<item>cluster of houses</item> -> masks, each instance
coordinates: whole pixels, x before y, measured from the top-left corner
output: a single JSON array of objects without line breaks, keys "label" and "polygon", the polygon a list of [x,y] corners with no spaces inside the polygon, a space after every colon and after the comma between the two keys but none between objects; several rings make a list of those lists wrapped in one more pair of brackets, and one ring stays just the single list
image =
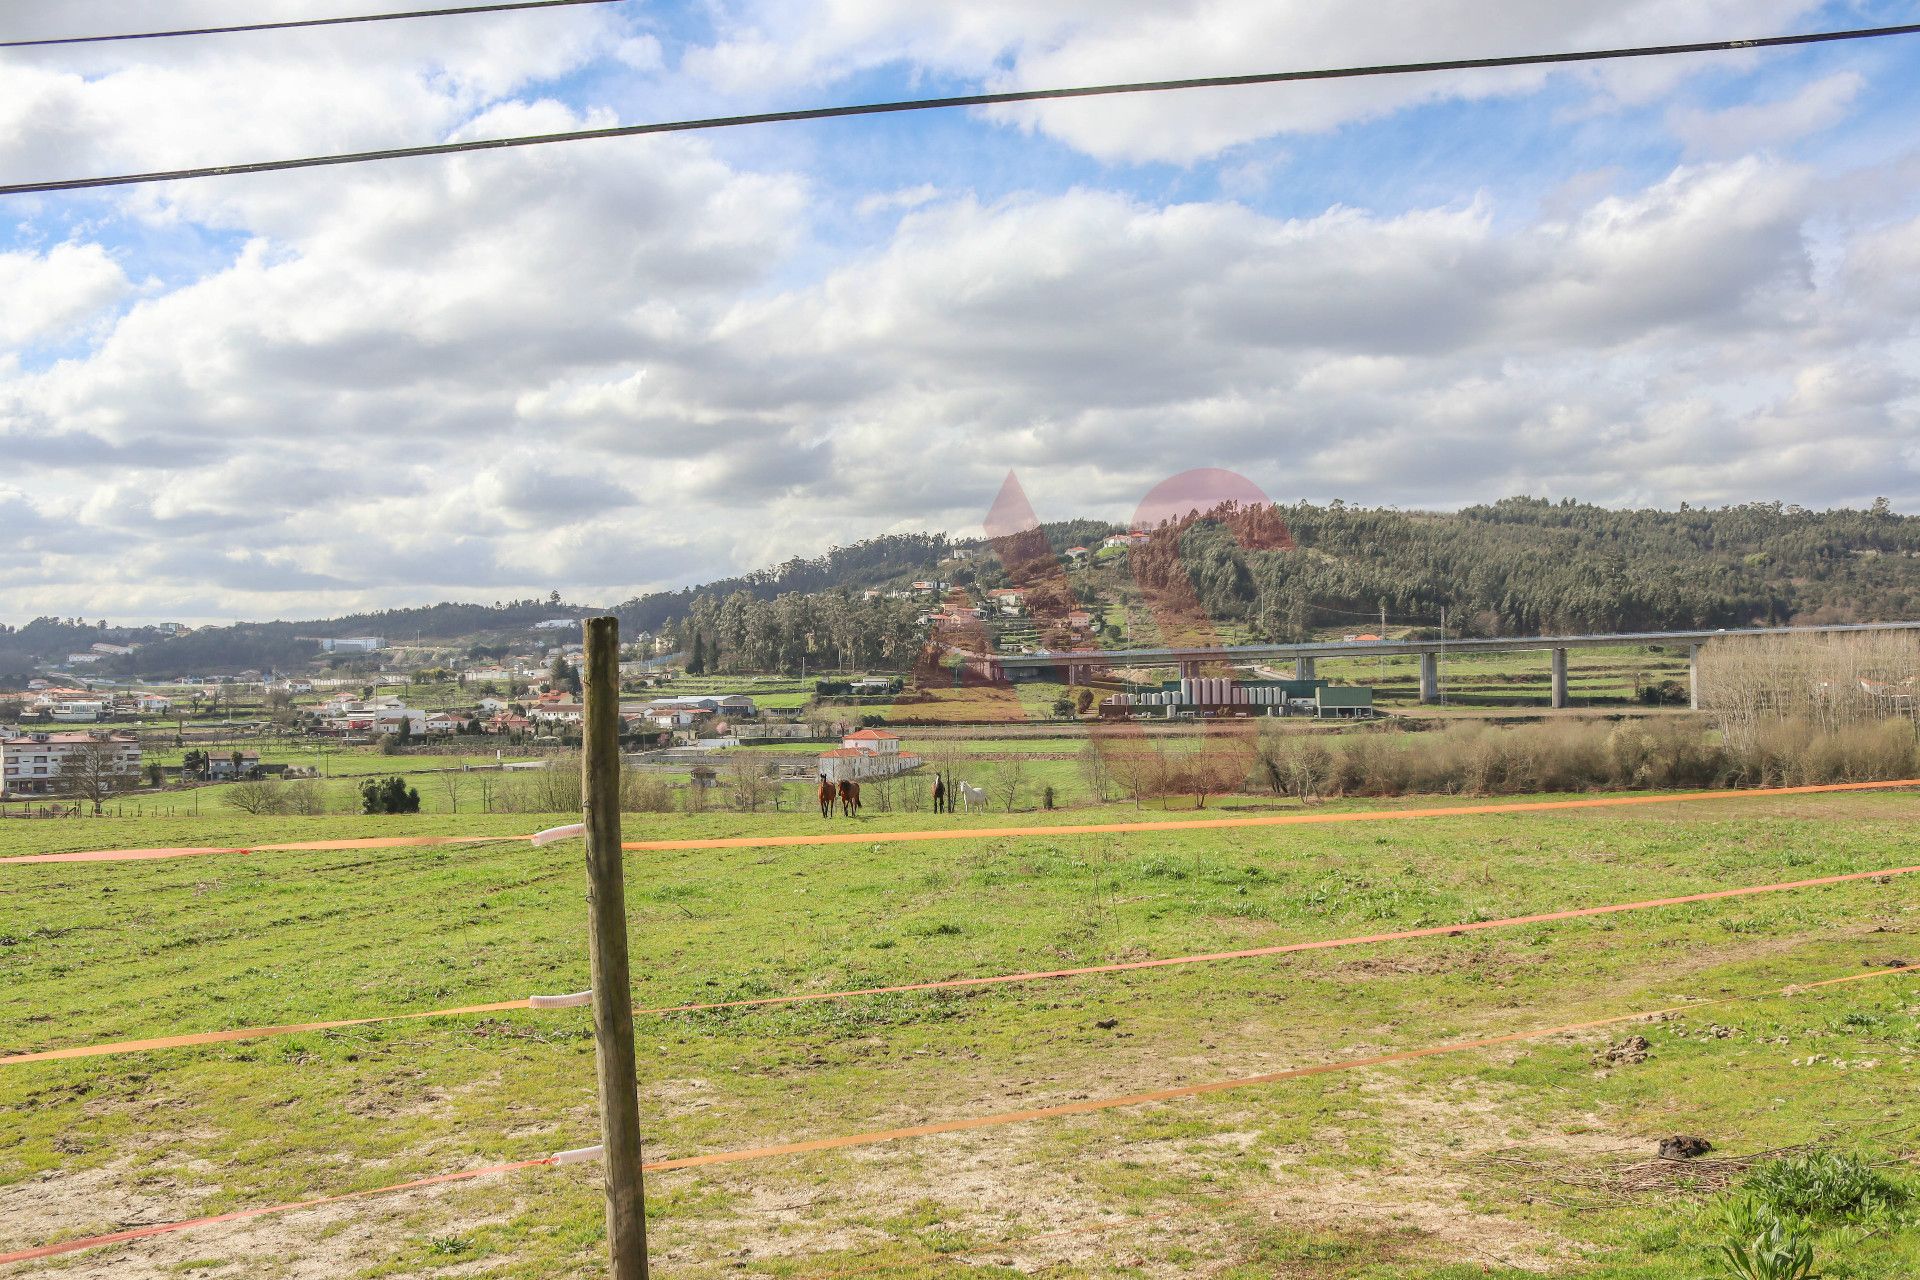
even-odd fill
[{"label": "cluster of houses", "polygon": [[[511,702],[498,696],[481,697],[471,709],[429,711],[409,706],[398,694],[363,698],[340,694],[321,705],[315,713],[319,731],[333,736],[379,738],[404,732],[408,737],[427,738],[474,732],[499,735],[561,734],[579,728],[584,714],[583,705],[568,693],[550,691]],[[751,697],[736,695],[683,695],[621,705],[621,715],[630,732],[722,731],[730,721],[754,718],[759,713]]]},{"label": "cluster of houses", "polygon": [[68,654],[66,660],[68,666],[78,666],[91,665],[110,658],[129,655],[137,651],[140,646],[105,642],[95,642],[87,651]]},{"label": "cluster of houses", "polygon": [[[1101,551],[1124,551],[1145,543],[1150,539],[1150,533],[1136,529],[1127,532],[1109,535],[1101,541]],[[1095,553],[1090,547],[1076,545],[1068,548],[1062,553],[1071,565],[1089,561]]]},{"label": "cluster of houses", "polygon": [[127,692],[111,693],[58,685],[35,679],[22,700],[21,720],[28,723],[97,723],[103,721],[164,715],[172,708],[172,699],[160,694],[147,692]]},{"label": "cluster of houses", "polygon": [[[1021,618],[1027,615],[1026,592],[1015,588],[994,588],[983,593],[983,604],[967,604],[954,599],[917,618],[919,624],[948,629],[975,624],[991,619],[1000,620]],[[1076,640],[1091,639],[1095,629],[1096,617],[1091,611],[1077,607],[1068,611],[1063,620]]]},{"label": "cluster of houses", "polygon": [[315,714],[321,732],[341,737],[360,736],[376,737],[397,734],[420,737],[447,736],[465,731],[475,718],[473,713],[447,710],[431,712],[408,706],[398,695],[384,695],[366,699],[340,694],[322,703]]}]

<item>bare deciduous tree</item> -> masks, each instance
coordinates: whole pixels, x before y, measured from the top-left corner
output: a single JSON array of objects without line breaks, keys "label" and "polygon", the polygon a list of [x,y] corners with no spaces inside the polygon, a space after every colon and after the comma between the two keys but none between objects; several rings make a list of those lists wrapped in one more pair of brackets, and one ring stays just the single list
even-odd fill
[{"label": "bare deciduous tree", "polygon": [[1337,763],[1333,752],[1319,736],[1309,732],[1289,731],[1275,724],[1262,725],[1258,740],[1258,756],[1265,779],[1276,795],[1290,795],[1312,804],[1322,796],[1336,777]]},{"label": "bare deciduous tree", "polygon": [[282,807],[285,813],[303,816],[317,816],[326,813],[325,792],[323,786],[317,779],[306,778],[277,784],[258,784],[269,786],[278,785],[281,791]]},{"label": "bare deciduous tree", "polygon": [[282,784],[259,780],[237,782],[226,788],[222,797],[228,806],[252,815],[276,814],[283,811]]},{"label": "bare deciduous tree", "polygon": [[892,812],[895,807],[896,789],[896,777],[890,773],[883,773],[867,779],[863,785],[864,789],[863,805],[868,804],[877,812]]},{"label": "bare deciduous tree", "polygon": [[105,799],[119,791],[130,789],[139,783],[138,771],[124,758],[129,745],[109,738],[95,738],[67,756],[61,768],[57,783],[61,791],[89,802],[96,817],[101,813]]},{"label": "bare deciduous tree", "polygon": [[991,775],[990,782],[991,792],[1000,802],[1007,812],[1012,812],[1024,795],[1026,786],[1027,760],[1025,756],[1013,752],[1000,762]]},{"label": "bare deciduous tree", "polygon": [[733,808],[740,811],[757,813],[768,798],[768,780],[764,765],[736,753],[728,759],[726,784],[728,799]]},{"label": "bare deciduous tree", "polygon": [[1090,738],[1082,746],[1078,754],[1078,768],[1095,803],[1106,803],[1111,797],[1113,774],[1100,743]]},{"label": "bare deciduous tree", "polygon": [[448,769],[437,775],[441,787],[449,802],[449,812],[459,813],[459,803],[469,781],[468,776],[464,771]]},{"label": "bare deciduous tree", "polygon": [[1873,633],[1831,636],[1746,637],[1711,641],[1702,647],[1698,660],[1702,710],[1712,717],[1734,749],[1751,750],[1770,725],[1799,720],[1820,731],[1831,732],[1873,721],[1902,716],[1920,721],[1920,639],[1909,633]]}]

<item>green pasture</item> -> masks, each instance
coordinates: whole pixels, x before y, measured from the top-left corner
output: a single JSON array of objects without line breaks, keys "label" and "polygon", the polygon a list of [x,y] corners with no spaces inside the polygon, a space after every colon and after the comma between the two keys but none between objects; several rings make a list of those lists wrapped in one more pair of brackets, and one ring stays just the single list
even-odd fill
[{"label": "green pasture", "polygon": [[[1449,703],[1482,707],[1550,706],[1551,699],[1551,654],[1543,652],[1448,654],[1441,660],[1440,673],[1444,695]],[[1573,649],[1568,652],[1568,691],[1571,704],[1633,704],[1637,688],[1675,680],[1684,690],[1689,675],[1686,649],[1607,648],[1589,650]],[[1318,659],[1315,674],[1341,682],[1374,686],[1380,704],[1416,702],[1419,695],[1419,660],[1415,655]]]},{"label": "green pasture", "polygon": [[[676,1277],[1172,1277],[1448,1280],[1552,1274],[1607,1280],[1709,1280],[1740,1165],[1653,1166],[1654,1143],[1673,1132],[1707,1136],[1718,1161],[1812,1143],[1884,1163],[1885,1196],[1805,1223],[1825,1276],[1901,1280],[1920,1270],[1912,1156],[1920,980],[1910,975],[1710,1006],[1916,956],[1920,884],[1903,877],[1415,941],[1017,985],[637,1019],[648,1152],[666,1158],[1219,1080],[1635,1011],[1701,1004],[1670,1018],[975,1133],[652,1176],[648,1193],[656,1267]],[[1920,850],[1920,795],[1878,793],[1330,825],[634,853],[626,861],[637,1001],[646,1007],[1061,967],[1349,936],[1911,864]],[[265,853],[145,863],[0,866],[0,1051],[488,1002],[587,985],[581,848],[506,842],[456,848]],[[117,1057],[0,1067],[0,1252],[72,1235],[380,1185],[597,1142],[589,1018],[575,1010],[433,1019]],[[135,1243],[18,1269],[15,1274],[244,1277],[570,1277],[592,1273],[603,1247],[596,1169],[534,1172]],[[518,834],[574,815],[0,821],[0,855],[78,848],[433,833]],[[990,826],[997,817],[628,814],[629,838]],[[1118,806],[1022,822],[1178,819]],[[1604,1051],[1636,1034],[1647,1046],[1611,1062]]]},{"label": "green pasture", "polygon": [[[816,677],[800,678],[783,676],[705,675],[701,676],[682,676],[651,692],[659,696],[714,695],[744,694],[750,696],[762,710],[799,710],[813,699]],[[833,679],[852,678],[829,673],[817,678]],[[630,700],[641,695],[626,695]]]}]

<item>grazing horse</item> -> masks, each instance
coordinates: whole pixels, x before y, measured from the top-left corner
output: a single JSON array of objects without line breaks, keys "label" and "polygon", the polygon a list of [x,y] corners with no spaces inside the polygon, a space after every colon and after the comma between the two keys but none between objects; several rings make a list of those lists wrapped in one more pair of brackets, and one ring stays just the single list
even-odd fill
[{"label": "grazing horse", "polygon": [[933,806],[936,813],[948,812],[947,799],[947,789],[942,775],[936,773],[932,791]]},{"label": "grazing horse", "polygon": [[838,794],[844,817],[855,817],[860,807],[860,785],[855,781],[843,779],[838,783]]},{"label": "grazing horse", "polygon": [[836,793],[835,785],[825,775],[821,773],[817,793],[822,818],[830,818]]}]

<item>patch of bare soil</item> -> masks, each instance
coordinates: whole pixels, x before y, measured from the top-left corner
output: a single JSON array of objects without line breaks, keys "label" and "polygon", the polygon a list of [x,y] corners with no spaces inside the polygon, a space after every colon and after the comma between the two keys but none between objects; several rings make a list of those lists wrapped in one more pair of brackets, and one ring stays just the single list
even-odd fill
[{"label": "patch of bare soil", "polygon": [[[177,1280],[182,1276],[208,1280],[334,1280],[393,1258],[406,1241],[417,1239],[421,1232],[411,1218],[436,1201],[450,1201],[459,1191],[453,1188],[435,1188],[399,1196],[316,1208],[282,1216],[252,1219],[109,1247],[46,1262],[44,1274],[93,1280]],[[104,1203],[114,1205],[114,1223],[120,1226],[177,1219],[193,1212],[191,1205],[162,1199],[176,1206],[158,1211],[143,1209],[136,1213],[123,1192],[103,1187],[101,1200],[91,1205],[96,1216]],[[449,1207],[436,1233],[453,1235],[499,1219],[497,1215],[464,1217]],[[466,1268],[437,1265],[422,1273],[382,1272],[399,1280],[411,1275],[456,1276]],[[497,1266],[499,1258],[476,1260],[475,1266]],[[64,1221],[102,1220],[73,1217],[74,1210],[64,1215]]]},{"label": "patch of bare soil", "polygon": [[1412,951],[1390,955],[1337,962],[1328,975],[1336,981],[1350,982],[1370,980],[1384,975],[1434,975],[1471,970],[1484,976],[1491,985],[1505,985],[1516,972],[1516,963],[1511,958],[1490,949],[1451,948],[1442,950]]},{"label": "patch of bare soil", "polygon": [[[666,1258],[684,1264],[723,1259],[735,1267],[798,1257],[820,1257],[819,1275],[839,1273],[831,1257],[893,1241],[963,1263],[989,1263],[1025,1272],[1102,1268],[1119,1259],[1156,1278],[1194,1275],[1199,1257],[1214,1267],[1246,1257],[1246,1220],[1265,1220],[1298,1233],[1337,1234],[1379,1258],[1496,1265],[1546,1273],[1571,1262],[1577,1242],[1473,1202],[1479,1178],[1471,1159],[1524,1141],[1535,1152],[1563,1150],[1582,1159],[1640,1151],[1643,1144],[1590,1129],[1576,1136],[1538,1128],[1481,1086],[1462,1085],[1437,1094],[1408,1094],[1398,1079],[1384,1074],[1364,1082],[1368,1133],[1395,1135],[1384,1164],[1344,1168],[1321,1163],[1346,1143],[1337,1123],[1298,1145],[1267,1150],[1257,1113],[1210,1114],[1237,1129],[1154,1141],[1096,1140],[1063,1159],[1057,1131],[1041,1126],[942,1136],[915,1144],[850,1152],[840,1157],[848,1172],[798,1191],[769,1191],[765,1171],[723,1172],[709,1182],[732,1195],[737,1214],[699,1224],[682,1222],[662,1240]],[[1091,1171],[1122,1163],[1201,1190],[1211,1178],[1224,1189],[1206,1203],[1165,1195],[1123,1212]],[[1292,1262],[1275,1274],[1295,1277],[1343,1273],[1344,1263]],[[888,1229],[885,1224],[927,1204],[938,1207],[926,1227]],[[1233,1176],[1250,1152],[1266,1158],[1270,1172],[1250,1184]]]},{"label": "patch of bare soil", "polygon": [[[1478,1181],[1471,1167],[1472,1157],[1523,1141],[1534,1149],[1556,1149],[1585,1154],[1622,1152],[1634,1148],[1629,1139],[1604,1133],[1594,1117],[1577,1136],[1531,1124],[1496,1090],[1464,1080],[1442,1090],[1413,1092],[1391,1073],[1367,1076],[1361,1092],[1375,1112],[1372,1123],[1396,1135],[1391,1152],[1378,1167],[1347,1170],[1281,1166],[1270,1213],[1277,1219],[1301,1226],[1330,1226],[1343,1233],[1407,1232],[1417,1241],[1411,1251],[1429,1261],[1478,1263],[1539,1272],[1554,1271],[1571,1261],[1576,1243],[1538,1225],[1474,1204]],[[1326,1153],[1323,1148],[1290,1152],[1295,1161]],[[1316,1143],[1338,1142],[1337,1132],[1317,1134]]]}]

